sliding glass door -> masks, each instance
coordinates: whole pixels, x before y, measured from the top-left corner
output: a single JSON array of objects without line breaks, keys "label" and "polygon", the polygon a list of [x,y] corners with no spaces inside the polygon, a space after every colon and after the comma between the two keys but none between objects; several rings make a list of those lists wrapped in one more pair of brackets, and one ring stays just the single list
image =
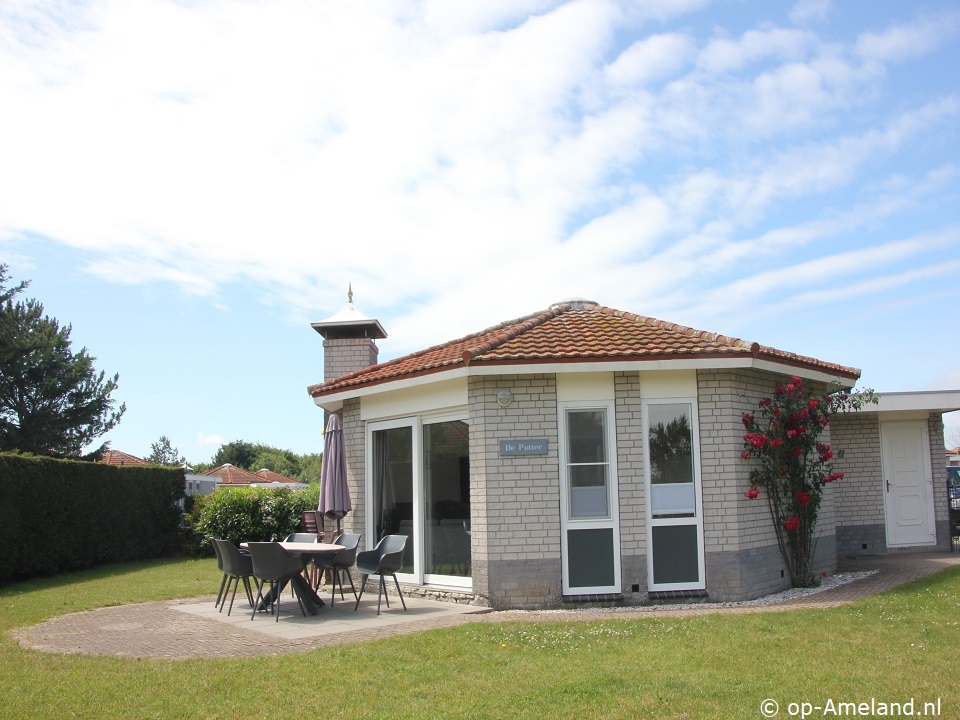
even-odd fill
[{"label": "sliding glass door", "polygon": [[449,585],[452,578],[460,580],[471,578],[470,534],[470,512],[468,446],[468,426],[462,420],[423,424],[423,527],[424,549],[423,564],[424,582]]},{"label": "sliding glass door", "polygon": [[408,537],[401,574],[414,574],[414,559],[416,555],[416,537],[414,533],[414,470],[413,427],[407,423],[393,427],[385,427],[372,433],[374,485],[372,499],[373,516],[371,524],[374,530],[371,547],[386,535],[404,535]]},{"label": "sliding glass door", "polygon": [[371,423],[369,427],[371,512],[370,524],[374,534],[367,543],[376,543],[384,534],[402,534],[408,537],[401,578],[408,582],[464,587],[471,587],[469,444],[469,428],[464,420],[443,418],[429,419],[408,418],[399,420]]}]

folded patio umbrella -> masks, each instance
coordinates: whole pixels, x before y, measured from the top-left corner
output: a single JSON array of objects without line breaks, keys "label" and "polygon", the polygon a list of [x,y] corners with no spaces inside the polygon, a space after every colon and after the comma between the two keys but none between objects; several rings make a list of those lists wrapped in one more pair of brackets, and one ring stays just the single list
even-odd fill
[{"label": "folded patio umbrella", "polygon": [[353,509],[346,474],[344,441],[340,417],[331,413],[324,433],[325,437],[324,452],[321,474],[321,489],[318,509],[324,516],[337,520],[337,529],[340,530],[340,520]]}]

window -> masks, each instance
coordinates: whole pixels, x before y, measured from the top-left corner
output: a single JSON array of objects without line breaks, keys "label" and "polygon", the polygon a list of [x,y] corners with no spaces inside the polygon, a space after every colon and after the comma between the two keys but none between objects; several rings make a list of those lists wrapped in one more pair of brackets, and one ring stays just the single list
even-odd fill
[{"label": "window", "polygon": [[570,519],[603,518],[609,517],[608,479],[609,471],[605,436],[606,412],[601,409],[568,410],[566,414],[567,442],[567,476],[569,480],[569,515]]},{"label": "window", "polygon": [[678,517],[695,517],[696,510],[691,425],[690,420],[691,404],[653,404],[648,406],[649,424],[648,438],[649,448],[652,518]]}]

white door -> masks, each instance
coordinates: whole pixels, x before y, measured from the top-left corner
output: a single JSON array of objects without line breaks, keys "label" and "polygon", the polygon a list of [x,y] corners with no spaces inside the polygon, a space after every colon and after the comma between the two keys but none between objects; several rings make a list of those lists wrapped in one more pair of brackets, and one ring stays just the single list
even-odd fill
[{"label": "white door", "polygon": [[882,467],[884,487],[887,545],[891,547],[904,546],[932,545],[936,543],[932,474],[926,420],[881,423]]},{"label": "white door", "polygon": [[695,399],[656,399],[645,404],[643,412],[647,454],[646,473],[647,495],[648,591],[692,590],[705,589],[703,529],[699,460],[699,435]]},{"label": "white door", "polygon": [[612,401],[594,404],[560,402],[561,446],[560,483],[562,578],[563,595],[621,593],[620,552],[616,455],[612,422],[614,411]]}]

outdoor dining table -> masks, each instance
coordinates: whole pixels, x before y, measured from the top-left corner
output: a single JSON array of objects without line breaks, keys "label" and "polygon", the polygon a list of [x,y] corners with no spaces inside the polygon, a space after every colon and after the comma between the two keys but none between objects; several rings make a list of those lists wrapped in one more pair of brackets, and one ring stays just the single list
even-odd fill
[{"label": "outdoor dining table", "polygon": [[[278,543],[289,555],[304,557],[329,557],[344,549],[343,546],[330,543],[280,542]],[[319,605],[324,607],[325,603],[302,575],[297,575],[292,578],[294,590],[303,603],[305,610],[312,615],[317,615]],[[263,610],[266,606],[272,604],[285,587],[285,582],[274,587],[263,599],[257,607],[257,611]],[[247,543],[241,543],[240,548],[246,548]]]}]

